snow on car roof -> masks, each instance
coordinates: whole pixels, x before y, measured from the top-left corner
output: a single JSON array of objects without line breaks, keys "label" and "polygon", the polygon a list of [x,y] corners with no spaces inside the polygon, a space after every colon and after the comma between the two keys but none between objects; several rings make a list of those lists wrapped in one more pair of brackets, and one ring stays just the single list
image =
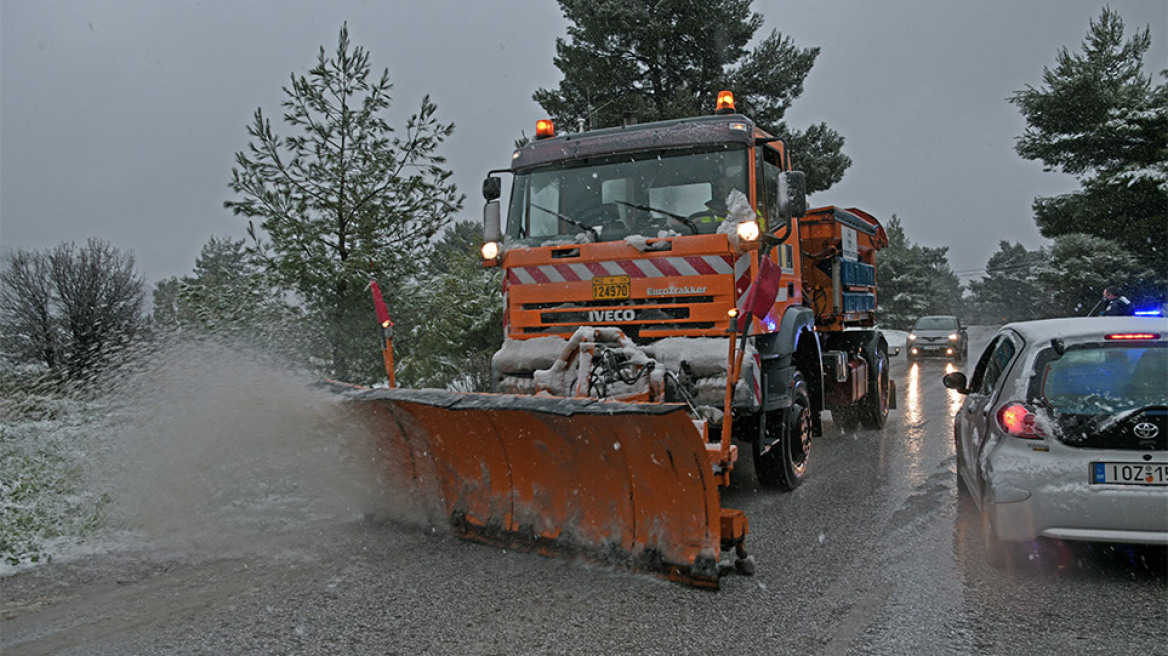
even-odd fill
[{"label": "snow on car roof", "polygon": [[1028,341],[1047,341],[1055,338],[1070,339],[1081,338],[1085,339],[1098,338],[1106,334],[1130,332],[1154,332],[1160,334],[1160,340],[1168,339],[1168,319],[1152,317],[1074,317],[1017,322],[1004,325],[1003,329],[1012,329]]}]

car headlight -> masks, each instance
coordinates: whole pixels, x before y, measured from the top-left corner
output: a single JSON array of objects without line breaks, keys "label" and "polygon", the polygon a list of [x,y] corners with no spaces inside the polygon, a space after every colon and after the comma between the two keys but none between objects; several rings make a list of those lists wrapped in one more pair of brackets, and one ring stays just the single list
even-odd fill
[{"label": "car headlight", "polygon": [[737,234],[740,239],[746,241],[754,241],[758,239],[760,232],[758,223],[755,221],[742,221],[737,224]]},{"label": "car headlight", "polygon": [[911,334],[910,333],[907,337],[907,340],[910,342],[915,341],[916,337],[915,335]]},{"label": "car headlight", "polygon": [[959,334],[955,333],[953,333],[948,336],[949,341],[958,341],[959,339]]}]

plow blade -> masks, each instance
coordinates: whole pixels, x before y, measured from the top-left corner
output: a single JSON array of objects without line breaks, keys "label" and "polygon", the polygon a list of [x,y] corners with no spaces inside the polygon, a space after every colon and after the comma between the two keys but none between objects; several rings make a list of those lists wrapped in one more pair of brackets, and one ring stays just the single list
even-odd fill
[{"label": "plow blade", "polygon": [[642,571],[654,571],[674,580],[716,589],[723,517],[723,513],[706,443],[681,405],[600,402],[595,400],[492,394],[465,394],[435,390],[376,389],[346,392],[347,399],[372,426],[380,456],[391,460],[396,470],[421,492],[438,494],[456,535],[495,545],[531,550],[547,555],[579,556]]}]

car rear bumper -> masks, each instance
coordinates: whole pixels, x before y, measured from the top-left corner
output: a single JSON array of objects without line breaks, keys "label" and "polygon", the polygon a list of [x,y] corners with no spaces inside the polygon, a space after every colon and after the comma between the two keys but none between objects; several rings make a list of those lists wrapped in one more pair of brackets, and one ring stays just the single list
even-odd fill
[{"label": "car rear bumper", "polygon": [[1096,490],[1084,485],[1042,489],[1025,494],[1026,498],[1016,501],[1027,491],[1014,488],[1002,491],[997,500],[986,504],[997,536],[1006,541],[1028,541],[1040,537],[1080,541],[1168,545],[1168,489],[1115,489],[1118,485]]}]

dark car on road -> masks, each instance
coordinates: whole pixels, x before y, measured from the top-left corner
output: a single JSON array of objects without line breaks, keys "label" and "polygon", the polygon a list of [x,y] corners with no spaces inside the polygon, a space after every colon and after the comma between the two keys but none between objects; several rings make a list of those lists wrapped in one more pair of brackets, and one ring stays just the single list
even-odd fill
[{"label": "dark car on road", "polygon": [[1040,538],[1087,542],[1168,545],[1168,320],[1118,317],[1041,320],[1008,324],[995,333],[968,379],[962,371],[944,376],[945,386],[966,396],[954,424],[957,493],[972,500],[980,510],[989,561],[999,567],[1034,551]]},{"label": "dark car on road", "polygon": [[921,357],[941,357],[951,359],[957,362],[964,362],[968,352],[968,338],[966,329],[955,315],[934,315],[921,317],[917,320],[906,339],[906,356],[910,361]]}]

